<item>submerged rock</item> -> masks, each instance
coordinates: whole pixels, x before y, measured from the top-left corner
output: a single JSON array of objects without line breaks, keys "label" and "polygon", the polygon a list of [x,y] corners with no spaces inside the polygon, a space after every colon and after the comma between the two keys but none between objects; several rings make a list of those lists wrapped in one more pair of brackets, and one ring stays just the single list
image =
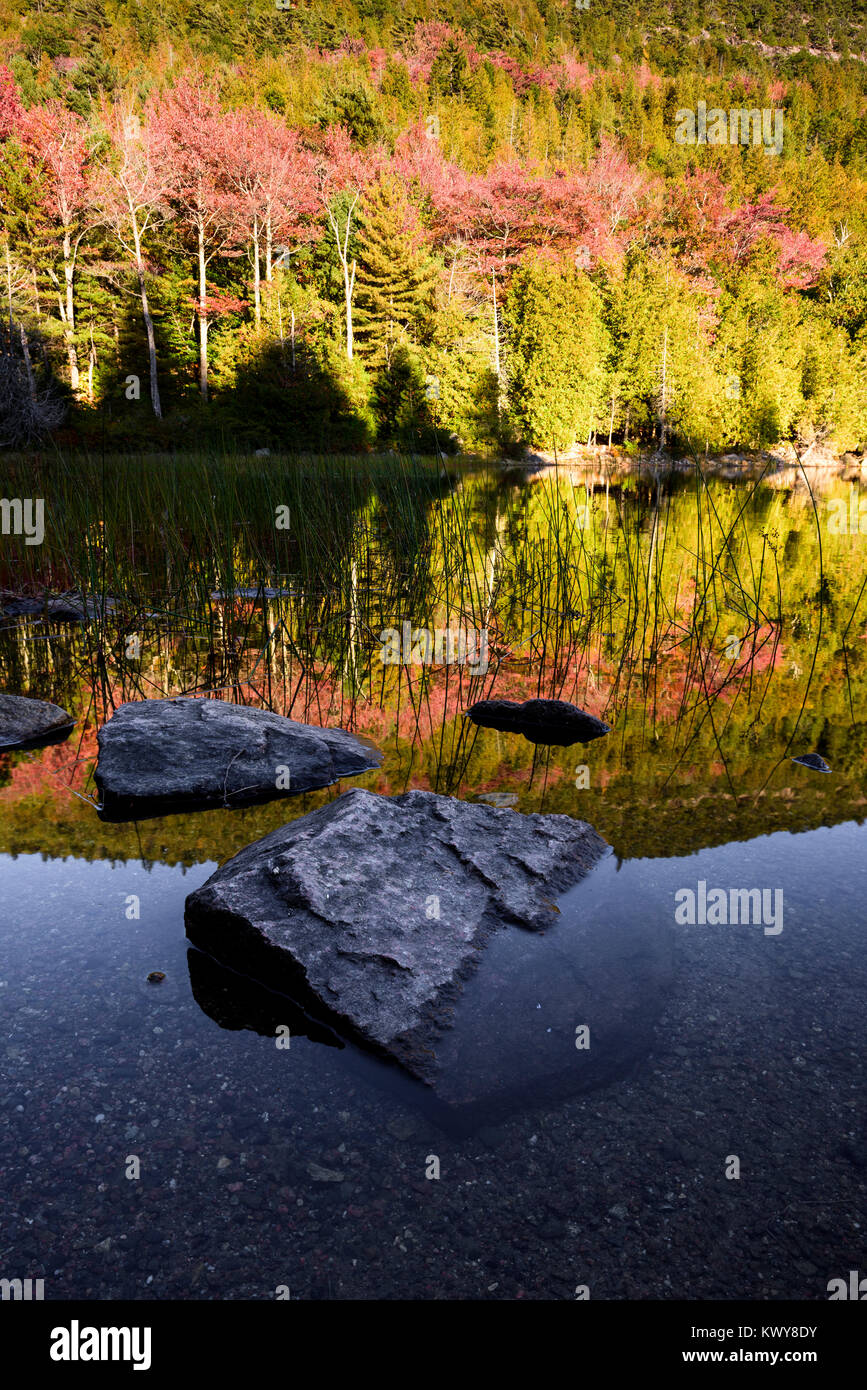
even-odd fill
[{"label": "submerged rock", "polygon": [[44,599],[25,596],[4,595],[0,600],[0,611],[4,617],[12,618],[36,616],[42,614],[44,607]]},{"label": "submerged rock", "polygon": [[107,596],[100,596],[83,598],[76,592],[56,597],[45,594],[39,597],[6,595],[0,598],[0,610],[5,618],[36,617],[67,623],[82,623],[103,618],[117,610],[117,600]]},{"label": "submerged rock", "polygon": [[75,721],[65,710],[50,702],[7,694],[0,694],[0,749],[5,750],[26,747],[35,747],[59,741],[66,737],[74,726]]},{"label": "submerged rock", "polygon": [[825,760],[818,753],[809,753],[804,755],[794,756],[790,759],[795,763],[804,766],[810,769],[824,773],[830,773],[831,769]]},{"label": "submerged rock", "polygon": [[557,700],[534,699],[521,703],[499,699],[478,701],[466,713],[471,720],[481,727],[520,733],[530,741],[538,744],[569,745],[578,742],[587,743],[610,732],[610,726],[571,703]]},{"label": "submerged rock", "polygon": [[294,590],[259,586],[260,587],[237,588],[230,591],[215,590],[211,594],[212,601],[219,602],[225,602],[234,599],[256,600],[261,599],[272,601],[282,597],[293,597]]},{"label": "submerged rock", "polygon": [[211,806],[238,806],[330,786],[342,777],[356,775],[379,766],[382,756],[370,741],[339,729],[326,729],[303,724],[271,712],[208,698],[179,697],[122,704],[98,733],[99,757],[95,776],[104,819],[119,820]]},{"label": "submerged rock", "polygon": [[[186,900],[187,935],[193,944],[225,965],[288,995],[301,1009],[430,1085],[437,1101],[454,1111],[493,1106],[526,1089],[529,1071],[535,1095],[551,1080],[578,1090],[611,1078],[647,1043],[644,1023],[657,1007],[657,990],[646,985],[659,963],[639,921],[626,932],[594,931],[584,937],[560,916],[551,896],[576,884],[609,850],[594,828],[564,815],[525,815],[416,790],[392,799],[356,788],[307,816],[281,827],[236,855]],[[593,1046],[579,1055],[573,1035],[578,1024],[593,1026]]]}]

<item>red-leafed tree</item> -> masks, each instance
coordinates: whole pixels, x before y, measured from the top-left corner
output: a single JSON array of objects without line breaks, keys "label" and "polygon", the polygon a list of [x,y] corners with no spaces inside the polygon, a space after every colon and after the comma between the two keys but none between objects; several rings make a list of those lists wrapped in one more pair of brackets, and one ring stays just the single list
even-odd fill
[{"label": "red-leafed tree", "polygon": [[738,266],[748,262],[753,251],[761,240],[768,239],[776,246],[778,254],[777,274],[784,287],[802,289],[814,284],[824,263],[826,248],[820,243],[812,241],[806,234],[795,232],[785,220],[788,209],[775,202],[775,193],[766,193],[754,203],[746,203],[734,211],[727,211],[721,219],[720,226],[728,258],[733,265]]},{"label": "red-leafed tree", "polygon": [[613,236],[638,206],[646,185],[646,177],[637,167],[631,164],[625,153],[606,137],[602,137],[599,148],[587,171],[586,185],[593,202],[599,206],[607,220],[609,233]]},{"label": "red-leafed tree", "polygon": [[20,131],[24,115],[24,109],[21,103],[18,87],[13,75],[7,67],[0,65],[0,139],[4,139]]},{"label": "red-leafed tree", "polygon": [[666,214],[667,238],[677,245],[682,264],[694,272],[704,272],[714,263],[722,267],[745,267],[761,242],[770,242],[777,254],[776,274],[780,284],[787,289],[804,290],[815,284],[825,262],[827,248],[804,233],[793,230],[787,221],[788,208],[776,201],[777,194],[769,192],[734,209],[728,205],[726,187],[715,170],[693,168],[687,171],[680,183],[668,192]]},{"label": "red-leafed tree", "polygon": [[162,215],[163,186],[157,172],[149,143],[130,102],[125,100],[113,105],[103,103],[101,115],[111,141],[111,148],[100,169],[97,183],[104,219],[131,263],[137,280],[148,347],[150,396],[155,417],[162,418],[157,369],[156,343],[153,320],[148,297],[144,243],[147,233]]},{"label": "red-leafed tree", "polygon": [[259,112],[237,111],[224,117],[227,153],[226,176],[236,196],[236,210],[242,237],[248,244],[253,273],[254,306],[257,328],[261,322],[261,263],[264,250],[265,279],[270,282],[273,271],[273,250],[275,239],[298,242],[316,234],[308,222],[318,205],[315,161],[311,153],[304,149],[296,132],[289,130],[277,119]]},{"label": "red-leafed tree", "polygon": [[20,135],[28,154],[37,166],[43,209],[47,216],[59,228],[62,266],[62,281],[53,267],[49,267],[49,274],[56,288],[73,393],[79,394],[80,380],[75,334],[75,303],[74,286],[77,258],[82,239],[97,222],[96,199],[87,127],[82,119],[57,100],[50,100],[25,112],[20,124]]},{"label": "red-leafed tree", "polygon": [[215,87],[197,79],[184,79],[174,88],[157,96],[149,105],[147,115],[147,139],[155,173],[164,190],[168,202],[191,238],[199,291],[192,302],[198,325],[199,361],[199,383],[202,399],[208,400],[208,332],[210,319],[226,307],[210,297],[207,282],[207,267],[216,255],[231,253],[237,245],[238,208],[236,191],[231,188],[225,169],[231,154],[228,123],[221,112]]}]

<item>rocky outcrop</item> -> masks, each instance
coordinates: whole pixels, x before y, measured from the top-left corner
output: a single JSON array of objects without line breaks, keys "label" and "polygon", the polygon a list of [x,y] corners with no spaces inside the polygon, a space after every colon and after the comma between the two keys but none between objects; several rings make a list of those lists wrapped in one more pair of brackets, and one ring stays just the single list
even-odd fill
[{"label": "rocky outcrop", "polygon": [[[532,1051],[536,1091],[545,1079],[565,1071],[572,1089],[610,1078],[646,1041],[646,1030],[635,1025],[655,1013],[659,991],[646,988],[642,951],[658,976],[656,947],[641,939],[643,931],[591,934],[581,942],[563,922],[553,896],[577,883],[609,850],[591,826],[563,815],[525,815],[416,790],[392,799],[356,788],[303,818],[289,823],[237,854],[186,900],[187,935],[194,945],[231,969],[288,995],[305,1013],[401,1066],[433,1088],[437,1100],[452,1108],[487,1107],[508,1097],[525,1079],[514,1057]],[[577,1058],[573,1032],[592,1015],[597,1032],[593,1054]],[[561,1022],[554,1037],[551,1024],[552,1008]]]},{"label": "rocky outcrop", "polygon": [[96,777],[104,819],[119,820],[213,806],[239,806],[314,790],[377,767],[382,756],[368,740],[339,729],[326,729],[293,721],[275,713],[212,699],[182,697],[131,702],[120,707],[98,733],[99,755]]},{"label": "rocky outcrop", "polygon": [[74,719],[64,710],[51,702],[0,693],[0,750],[28,747],[36,747],[59,741],[67,736],[74,726]]}]

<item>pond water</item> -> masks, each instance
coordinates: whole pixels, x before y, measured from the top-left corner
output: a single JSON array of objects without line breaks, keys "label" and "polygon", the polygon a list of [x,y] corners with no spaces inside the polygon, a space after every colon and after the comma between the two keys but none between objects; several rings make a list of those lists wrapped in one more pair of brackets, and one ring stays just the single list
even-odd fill
[{"label": "pond water", "polygon": [[[66,744],[0,758],[0,1268],[9,1277],[44,1277],[47,1298],[274,1298],[281,1287],[302,1298],[573,1298],[580,1284],[595,1298],[826,1298],[827,1282],[863,1265],[867,1170],[864,1074],[866,833],[864,811],[863,560],[858,536],[829,535],[805,492],[709,481],[699,499],[680,482],[622,491],[478,476],[410,513],[427,538],[411,555],[368,502],[367,525],[307,566],[303,530],[277,570],[261,568],[254,542],[230,578],[204,568],[196,585],[169,593],[152,557],[113,572],[114,614],[78,626],[10,616],[0,633],[0,689],[57,700],[80,721]],[[462,999],[448,1051],[448,1106],[268,989],[213,962],[184,939],[184,900],[239,848],[356,784],[391,795],[416,785],[463,797],[509,796],[518,812],[560,812],[589,820],[612,847],[586,879],[557,899],[561,915],[541,937],[508,927],[495,936]],[[366,733],[385,753],[382,769],[323,792],[261,806],[103,824],[92,802],[96,730],[119,699],[218,688],[222,695]],[[585,747],[536,747],[517,735],[469,728],[460,712],[477,697],[572,699],[613,725],[612,734]],[[493,656],[488,669],[379,662],[379,633],[410,619],[413,628],[485,627]],[[730,921],[731,890],[759,890],[757,918]],[[725,919],[680,908],[717,890],[725,893]],[[290,597],[201,598],[241,587],[293,591]],[[831,777],[790,762],[810,750],[828,759]],[[325,582],[326,560],[346,581],[338,600]],[[291,1046],[276,1046],[277,1022],[291,1024]],[[585,1024],[599,1048],[575,1045]]]}]

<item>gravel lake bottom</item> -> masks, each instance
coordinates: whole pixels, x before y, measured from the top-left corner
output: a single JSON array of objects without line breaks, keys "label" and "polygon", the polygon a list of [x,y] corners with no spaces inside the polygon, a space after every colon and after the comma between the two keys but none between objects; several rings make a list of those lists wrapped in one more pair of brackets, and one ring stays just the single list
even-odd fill
[{"label": "gravel lake bottom", "polygon": [[[590,1299],[828,1299],[827,1283],[867,1264],[867,1132],[864,1085],[866,827],[849,822],[796,835],[780,832],[682,857],[602,861],[572,896],[585,917],[617,923],[638,910],[674,937],[675,972],[649,1048],[627,1075],[599,1089],[538,1106],[531,1091],[509,1114],[459,1133],[432,1118],[422,1090],[355,1050],[293,1035],[288,1048],[243,1027],[223,1027],[198,1004],[190,982],[183,901],[215,868],[17,856],[1,857],[0,1265],[7,1276],[44,1278],[46,1299]],[[682,925],[675,922],[675,893],[699,882],[785,884],[785,919],[778,935],[754,924]],[[574,1049],[574,1021],[546,1018],[542,1000],[539,1026],[562,1031],[563,1050]],[[140,900],[140,918],[127,916],[132,894]]]}]

